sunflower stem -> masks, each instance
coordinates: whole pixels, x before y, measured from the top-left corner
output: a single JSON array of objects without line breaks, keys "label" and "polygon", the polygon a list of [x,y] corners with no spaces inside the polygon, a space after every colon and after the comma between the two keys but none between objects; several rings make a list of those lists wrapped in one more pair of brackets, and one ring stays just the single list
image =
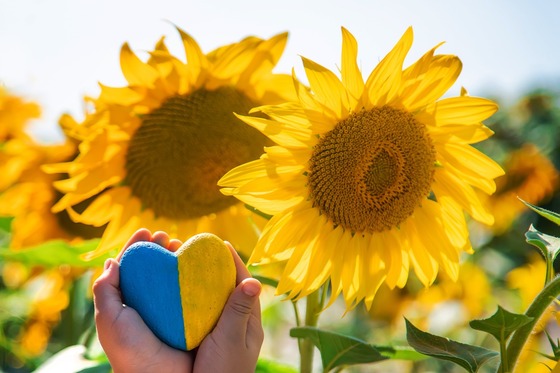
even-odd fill
[{"label": "sunflower stem", "polygon": [[[320,288],[306,297],[306,305],[305,326],[315,327],[317,325],[321,309],[320,294],[321,290]],[[300,344],[300,373],[312,373],[313,369],[313,365],[314,345],[309,338],[303,338]]]},{"label": "sunflower stem", "polygon": [[557,276],[545,286],[543,290],[537,295],[533,302],[526,311],[525,315],[533,318],[531,322],[523,326],[514,332],[507,347],[507,361],[501,364],[498,370],[501,373],[509,373],[509,369],[514,369],[517,361],[523,348],[528,340],[535,326],[548,307],[560,294],[560,276]]}]

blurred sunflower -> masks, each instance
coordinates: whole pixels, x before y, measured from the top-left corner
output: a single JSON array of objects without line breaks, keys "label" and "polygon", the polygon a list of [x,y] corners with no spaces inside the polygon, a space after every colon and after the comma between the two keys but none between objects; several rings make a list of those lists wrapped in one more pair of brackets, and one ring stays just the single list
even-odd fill
[{"label": "blurred sunflower", "polygon": [[432,286],[428,288],[418,287],[416,283],[409,281],[403,289],[398,288],[390,289],[384,283],[380,288],[368,314],[374,319],[380,319],[402,327],[401,321],[404,315],[418,325],[425,329],[433,328],[430,322],[435,319],[441,325],[441,315],[453,314],[453,321],[442,323],[447,327],[457,326],[462,328],[470,319],[479,318],[487,311],[492,299],[492,288],[488,277],[482,268],[470,262],[466,261],[460,265],[459,278],[455,280],[440,274]]},{"label": "blurred sunflower", "polygon": [[558,172],[552,162],[533,144],[526,144],[519,149],[510,153],[503,166],[507,174],[496,178],[496,192],[488,198],[488,205],[495,218],[495,222],[491,229],[498,235],[504,233],[521,213],[528,208],[518,200],[517,196],[532,204],[538,205],[551,197],[558,187]]},{"label": "blurred sunflower", "polygon": [[40,109],[39,105],[33,102],[29,102],[16,95],[12,94],[4,87],[0,85],[0,142],[3,142],[13,138],[28,138],[30,137],[25,128],[29,120],[40,117]]},{"label": "blurred sunflower", "polygon": [[[64,240],[70,242],[77,242],[88,238],[99,237],[102,232],[102,228],[91,227],[71,222],[65,211],[54,214],[51,210],[61,194],[54,189],[53,182],[59,178],[44,172],[41,167],[47,163],[67,161],[73,158],[77,152],[77,145],[69,140],[61,144],[49,145],[39,144],[29,134],[29,121],[24,120],[25,108],[33,108],[25,118],[32,119],[39,110],[39,105],[32,103],[24,105],[12,105],[12,109],[21,111],[16,115],[3,115],[0,111],[0,119],[12,122],[0,122],[0,128],[5,130],[6,138],[0,149],[0,197],[0,217],[11,217],[9,249],[14,251],[22,250],[54,240]],[[13,290],[21,291],[27,294],[29,299],[27,312],[24,316],[26,320],[19,335],[19,354],[28,357],[34,357],[42,354],[47,346],[53,327],[59,322],[61,312],[68,304],[68,289],[74,280],[85,272],[84,268],[78,269],[63,265],[51,268],[25,265],[17,262],[3,262],[0,267],[3,284]],[[15,123],[14,118],[21,119],[14,134],[14,128],[8,128]],[[24,102],[12,97],[11,102]]]},{"label": "blurred sunflower", "polygon": [[260,130],[278,145],[267,147],[261,158],[237,167],[226,174],[219,182],[224,194],[231,195],[273,217],[266,225],[250,259],[251,263],[287,261],[276,292],[298,299],[315,291],[329,279],[332,287],[331,303],[341,292],[349,309],[363,299],[369,308],[380,285],[384,282],[391,288],[405,286],[410,265],[426,287],[433,282],[440,268],[453,279],[458,278],[459,253],[471,251],[464,211],[477,220],[490,224],[494,220],[475,194],[475,187],[491,194],[495,189],[494,178],[504,173],[495,162],[469,145],[487,138],[493,133],[481,123],[496,111],[496,105],[491,101],[466,95],[438,100],[454,83],[461,70],[461,61],[454,55],[434,55],[437,46],[403,71],[403,62],[412,44],[413,34],[411,27],[364,82],[357,63],[357,44],[355,38],[343,27],[341,79],[324,67],[303,57],[303,65],[311,87],[309,91],[294,79],[299,101],[261,107],[257,109],[271,119],[239,116],[247,123]]},{"label": "blurred sunflower", "polygon": [[31,309],[28,317],[25,323],[24,329],[20,336],[20,341],[21,353],[28,356],[39,356],[44,352],[48,344],[52,329],[57,325],[60,320],[62,311],[68,307],[70,299],[68,292],[72,282],[75,277],[75,273],[67,266],[65,271],[54,270],[46,271],[34,277],[25,284],[23,291],[28,292],[31,298]]},{"label": "blurred sunflower", "polygon": [[[41,145],[34,142],[25,140],[14,139],[7,142],[0,152],[0,157],[3,161],[0,165],[0,173],[5,176],[0,184],[0,190],[4,192],[0,194],[0,216],[12,216],[10,249],[18,249],[35,245],[53,239],[72,239],[76,233],[67,231],[61,223],[66,222],[62,214],[53,214],[51,209],[59,196],[54,188],[53,183],[57,178],[42,171],[41,166],[47,163],[56,162],[67,160],[75,154],[76,148],[69,143],[58,145]],[[72,227],[68,223],[67,228]]]},{"label": "blurred sunflower", "polygon": [[[275,103],[296,97],[289,75],[271,73],[282,53],[288,36],[284,32],[267,40],[248,36],[239,42],[223,46],[207,54],[203,53],[194,39],[179,28],[186,55],[187,64],[172,56],[161,38],[146,63],[142,62],[125,43],[120,54],[121,68],[129,86],[113,88],[102,85],[100,96],[92,101],[94,109],[77,128],[76,137],[80,142],[80,154],[72,162],[50,165],[48,171],[68,173],[68,179],[56,182],[56,187],[65,194],[53,211],[68,210],[73,220],[96,226],[108,224],[98,248],[85,257],[92,258],[121,247],[135,230],[141,227],[166,231],[173,237],[184,238],[201,231],[208,231],[228,240],[242,252],[249,253],[257,239],[256,220],[262,225],[265,219],[251,213],[234,198],[223,196],[215,183],[231,167],[259,157],[268,141],[266,137],[234,116],[232,112],[245,113],[257,105]],[[73,206],[96,195],[90,206],[81,213],[75,212]],[[73,118],[65,117],[66,123],[72,127]]]},{"label": "blurred sunflower", "polygon": [[62,130],[66,135],[65,141],[59,144],[46,145],[37,142],[30,138],[13,138],[7,141],[0,150],[0,174],[4,175],[0,182],[0,216],[14,217],[11,224],[11,236],[10,249],[19,249],[36,245],[50,240],[61,239],[68,241],[88,239],[100,237],[104,227],[98,228],[72,222],[65,211],[53,213],[52,208],[61,197],[60,193],[54,188],[53,184],[60,179],[60,175],[52,175],[44,171],[43,167],[49,164],[72,160],[76,155],[78,150],[76,142],[68,138],[68,133],[75,132],[73,128],[62,126]]}]

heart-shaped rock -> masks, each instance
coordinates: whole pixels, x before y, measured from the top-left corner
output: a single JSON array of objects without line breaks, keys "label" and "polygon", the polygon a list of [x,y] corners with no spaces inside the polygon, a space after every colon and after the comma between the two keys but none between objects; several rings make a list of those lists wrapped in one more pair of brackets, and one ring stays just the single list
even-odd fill
[{"label": "heart-shaped rock", "polygon": [[167,344],[177,349],[190,350],[198,346],[207,334],[211,332],[218,320],[229,296],[235,287],[236,277],[236,268],[230,251],[221,239],[211,233],[201,233],[190,238],[174,253],[152,242],[137,242],[128,247],[123,254],[120,261],[120,287],[124,304],[136,310],[155,335]]}]

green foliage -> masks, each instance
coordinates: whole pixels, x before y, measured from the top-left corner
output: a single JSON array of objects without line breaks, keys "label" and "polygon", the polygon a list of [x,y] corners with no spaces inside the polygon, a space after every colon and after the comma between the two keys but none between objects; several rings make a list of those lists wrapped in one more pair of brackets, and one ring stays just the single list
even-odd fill
[{"label": "green foliage", "polygon": [[53,240],[31,247],[19,250],[11,250],[6,247],[0,247],[0,259],[7,261],[16,261],[28,265],[33,265],[47,267],[55,267],[63,264],[75,267],[83,268],[98,267],[102,266],[107,256],[96,258],[90,261],[85,261],[81,258],[81,254],[94,250],[100,240],[94,239],[75,244],[71,244],[62,240]]},{"label": "green foliage", "polygon": [[4,247],[9,245],[11,237],[10,233],[11,227],[11,223],[13,219],[14,218],[8,217],[0,217],[0,247]]},{"label": "green foliage", "polygon": [[262,358],[259,358],[256,368],[255,373],[297,373],[298,371],[296,368],[283,364],[270,360]]},{"label": "green foliage", "polygon": [[432,357],[452,362],[459,365],[471,373],[477,372],[483,364],[499,355],[496,351],[489,350],[485,348],[466,344],[458,342],[422,331],[414,326],[411,322],[405,319],[407,332],[407,340],[410,345],[419,352]]},{"label": "green foliage", "polygon": [[290,330],[290,336],[297,338],[309,338],[320,351],[323,368],[323,372],[328,372],[335,368],[342,366],[368,363],[379,362],[389,358],[383,355],[373,346],[355,338],[310,327],[298,327]]},{"label": "green foliage", "polygon": [[474,320],[470,322],[470,325],[473,329],[483,331],[490,334],[495,337],[498,342],[503,343],[507,342],[512,333],[533,320],[534,319],[523,314],[512,313],[498,306],[498,310],[489,318],[480,320]]}]

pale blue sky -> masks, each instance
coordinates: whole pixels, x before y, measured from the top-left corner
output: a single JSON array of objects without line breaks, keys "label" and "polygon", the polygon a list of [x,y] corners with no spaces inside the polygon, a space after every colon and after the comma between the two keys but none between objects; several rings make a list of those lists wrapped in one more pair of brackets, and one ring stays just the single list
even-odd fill
[{"label": "pale blue sky", "polygon": [[415,1],[393,0],[287,0],[283,1],[249,0],[150,1],[144,0],[0,0],[0,83],[12,91],[39,102],[43,108],[43,117],[33,125],[39,136],[47,141],[58,138],[54,124],[63,112],[68,112],[81,119],[82,99],[84,95],[96,96],[99,91],[97,83],[119,86],[124,84],[119,65],[119,48],[126,40],[142,58],[164,34],[171,49],[178,57],[183,55],[173,23],[190,33],[206,51],[251,35],[267,38],[284,30],[290,33],[287,48],[277,68],[278,72],[290,72],[293,66],[302,79],[300,54],[334,70],[340,61],[341,26],[347,27],[358,40],[360,65],[366,75],[397,41],[408,26],[414,26],[415,41],[408,62],[415,60],[427,50],[441,41],[445,41],[439,52],[459,55],[463,62],[463,72],[450,94],[457,94],[462,85],[473,95],[499,94],[514,99],[534,83],[555,84],[560,87],[560,21],[560,1],[485,0],[419,0]]}]

